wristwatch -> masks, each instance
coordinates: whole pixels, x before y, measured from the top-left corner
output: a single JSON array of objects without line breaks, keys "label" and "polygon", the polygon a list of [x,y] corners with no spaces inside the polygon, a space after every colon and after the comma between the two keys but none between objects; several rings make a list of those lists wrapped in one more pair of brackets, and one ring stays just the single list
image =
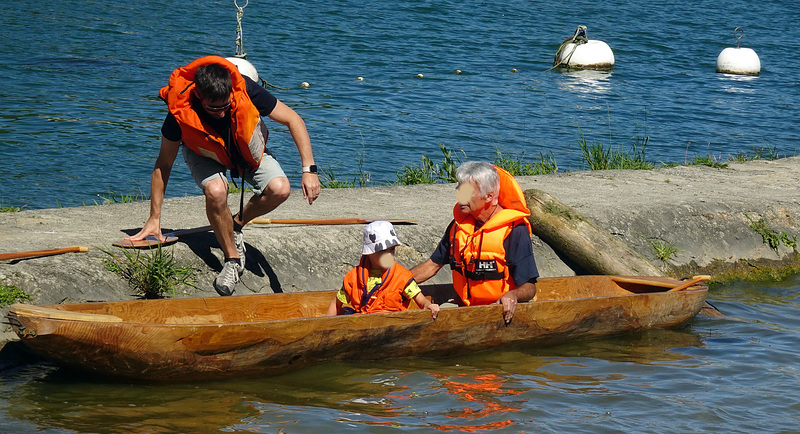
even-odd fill
[{"label": "wristwatch", "polygon": [[302,172],[305,173],[311,173],[316,174],[318,173],[318,169],[316,165],[312,165],[308,166],[302,167]]}]

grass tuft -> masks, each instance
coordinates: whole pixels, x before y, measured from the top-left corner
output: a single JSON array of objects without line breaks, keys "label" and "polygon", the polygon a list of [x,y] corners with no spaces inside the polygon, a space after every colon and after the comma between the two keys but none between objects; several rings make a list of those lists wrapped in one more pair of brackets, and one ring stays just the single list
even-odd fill
[{"label": "grass tuft", "polygon": [[126,193],[108,192],[97,195],[99,202],[95,200],[95,205],[102,205],[124,203],[134,203],[149,200],[148,196],[140,190],[138,193]]},{"label": "grass tuft", "polygon": [[6,278],[0,279],[0,289],[0,307],[4,307],[18,302],[29,301],[32,297],[25,291],[18,288],[12,284],[5,284]]},{"label": "grass tuft", "polygon": [[525,155],[524,150],[519,156],[515,156],[507,152],[503,152],[495,148],[495,156],[493,159],[493,164],[506,170],[513,176],[529,176],[547,174],[552,174],[558,172],[558,166],[552,152],[548,151],[547,155],[540,151],[539,154],[539,160],[527,163],[522,161]]},{"label": "grass tuft", "polygon": [[188,286],[197,289],[195,282],[195,276],[199,270],[193,265],[180,264],[175,258],[172,249],[168,252],[160,245],[149,254],[136,250],[122,249],[123,256],[119,256],[110,251],[98,248],[111,257],[104,260],[107,269],[121,276],[128,282],[129,286],[136,294],[148,299],[155,298],[163,298],[165,294],[169,293],[174,296],[177,288],[182,285]]},{"label": "grass tuft", "polygon": [[750,222],[750,228],[762,236],[762,241],[778,254],[779,254],[778,249],[781,245],[797,250],[797,235],[791,236],[784,232],[779,232],[775,230],[762,218],[756,221],[745,215]]},{"label": "grass tuft", "polygon": [[646,238],[645,238],[651,245],[655,253],[657,258],[664,262],[665,262],[677,254],[680,250],[676,248],[673,244],[663,240]]},{"label": "grass tuft", "polygon": [[639,170],[648,170],[653,169],[656,165],[646,160],[646,148],[649,141],[649,137],[639,138],[635,139],[630,152],[628,153],[621,149],[615,149],[610,146],[606,147],[601,143],[587,143],[582,131],[579,143],[582,154],[583,161],[588,165],[590,170],[611,170],[616,169]]}]

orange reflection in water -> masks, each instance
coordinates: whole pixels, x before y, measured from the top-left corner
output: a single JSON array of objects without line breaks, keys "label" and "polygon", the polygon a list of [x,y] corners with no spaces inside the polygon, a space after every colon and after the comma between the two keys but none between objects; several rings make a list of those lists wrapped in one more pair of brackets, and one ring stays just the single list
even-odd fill
[{"label": "orange reflection in water", "polygon": [[[518,395],[525,392],[525,390],[516,390],[503,386],[503,377],[493,374],[483,374],[472,376],[461,374],[453,377],[431,374],[440,380],[443,387],[458,400],[477,404],[480,408],[467,407],[449,412],[446,416],[450,418],[459,418],[474,420],[507,413],[520,411],[522,401],[511,404],[501,398],[508,396]],[[503,428],[516,423],[509,419],[475,425],[460,425],[430,424],[431,427],[444,431],[478,432]]]}]

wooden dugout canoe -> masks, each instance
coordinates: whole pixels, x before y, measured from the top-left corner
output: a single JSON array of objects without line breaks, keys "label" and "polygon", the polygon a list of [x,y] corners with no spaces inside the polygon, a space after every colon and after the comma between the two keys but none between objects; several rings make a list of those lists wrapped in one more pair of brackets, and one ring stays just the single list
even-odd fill
[{"label": "wooden dugout canoe", "polygon": [[700,282],[684,289],[680,280],[662,277],[576,276],[539,279],[536,298],[532,302],[518,304],[512,324],[504,325],[501,305],[443,308],[437,320],[432,320],[429,311],[416,308],[403,312],[324,317],[324,312],[335,295],[333,291],[204,298],[146,300],[37,306],[18,304],[11,306],[7,317],[22,342],[36,353],[61,365],[107,376],[150,381],[198,381],[231,377],[273,374],[328,360],[347,359],[380,359],[410,356],[445,356],[493,348],[550,345],[572,340],[633,332],[650,328],[680,326],[699,312],[707,296],[708,287]]}]

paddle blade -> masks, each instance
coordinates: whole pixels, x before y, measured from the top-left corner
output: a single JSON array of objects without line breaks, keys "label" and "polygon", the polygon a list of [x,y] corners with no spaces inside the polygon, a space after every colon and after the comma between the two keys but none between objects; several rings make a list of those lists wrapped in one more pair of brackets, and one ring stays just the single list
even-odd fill
[{"label": "paddle blade", "polygon": [[156,237],[151,235],[142,240],[134,241],[124,239],[113,243],[114,246],[124,248],[152,248],[156,247],[160,245],[168,245],[177,242],[178,237],[174,236],[166,236],[164,241],[159,241]]}]

